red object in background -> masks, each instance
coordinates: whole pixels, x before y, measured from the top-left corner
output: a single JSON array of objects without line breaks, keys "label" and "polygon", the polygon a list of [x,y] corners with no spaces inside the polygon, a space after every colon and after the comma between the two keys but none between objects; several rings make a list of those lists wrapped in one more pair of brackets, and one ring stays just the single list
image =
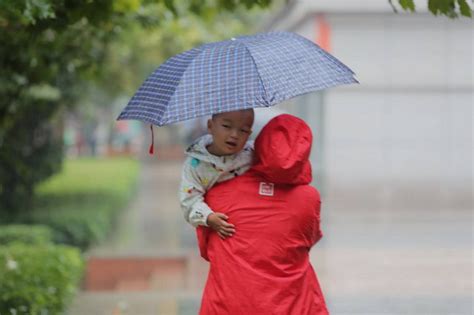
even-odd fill
[{"label": "red object in background", "polygon": [[206,196],[206,201],[212,209],[227,214],[230,223],[235,224],[236,232],[233,236],[224,240],[220,239],[216,233],[205,227],[198,227],[197,233],[201,255],[210,262],[209,274],[203,295],[200,315],[270,314],[275,315],[324,315],[328,313],[318,280],[309,260],[309,249],[323,236],[320,227],[320,195],[314,187],[307,185],[312,181],[311,168],[308,160],[312,141],[311,131],[303,121],[293,116],[284,114],[276,117],[266,125],[255,142],[256,161],[251,170],[232,180],[221,183],[210,190]]},{"label": "red object in background", "polygon": [[315,43],[317,44],[323,49],[328,52],[332,51],[331,50],[331,30],[330,25],[325,18],[326,17],[322,14],[317,14],[315,20]]},{"label": "red object in background", "polygon": [[129,122],[127,121],[117,121],[116,123],[116,127],[117,131],[123,133],[127,133],[129,130]]}]

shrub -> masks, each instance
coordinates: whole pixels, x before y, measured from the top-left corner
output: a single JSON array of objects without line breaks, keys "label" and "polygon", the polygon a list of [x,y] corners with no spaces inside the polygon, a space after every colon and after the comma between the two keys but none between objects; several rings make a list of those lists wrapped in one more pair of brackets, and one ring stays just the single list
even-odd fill
[{"label": "shrub", "polygon": [[110,231],[120,211],[126,207],[128,201],[134,192],[139,166],[138,161],[126,158],[98,159],[88,159],[67,160],[61,173],[53,177],[38,187],[38,196],[35,207],[32,211],[24,216],[21,221],[26,223],[47,225],[53,229],[53,241],[79,247],[85,249],[104,240]]},{"label": "shrub", "polygon": [[42,314],[54,315],[62,313],[73,297],[82,275],[84,264],[79,250],[71,247],[59,245],[51,245],[33,246],[17,243],[0,247],[0,314],[27,314],[31,315]]},{"label": "shrub", "polygon": [[[53,242],[72,245],[80,248],[84,250],[95,244],[99,243],[105,239],[113,224],[115,219],[114,211],[108,207],[101,204],[102,203],[94,204],[88,202],[81,204],[77,204],[65,205],[65,207],[60,209],[45,209],[32,213],[30,219],[33,222],[48,225],[53,231]],[[102,199],[106,202],[110,199]]]},{"label": "shrub", "polygon": [[0,245],[5,245],[14,242],[19,242],[32,245],[38,245],[51,243],[53,235],[51,229],[46,226],[36,225],[21,225],[8,225],[0,226]]}]

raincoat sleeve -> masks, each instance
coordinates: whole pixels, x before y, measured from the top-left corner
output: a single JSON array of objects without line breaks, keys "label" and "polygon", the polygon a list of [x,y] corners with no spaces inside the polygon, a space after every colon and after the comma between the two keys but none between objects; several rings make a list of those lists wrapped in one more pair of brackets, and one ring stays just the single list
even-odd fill
[{"label": "raincoat sleeve", "polygon": [[207,226],[207,217],[213,212],[210,208],[204,201],[204,194],[206,193],[206,189],[202,183],[196,167],[192,167],[192,159],[187,158],[183,167],[179,195],[180,202],[182,211],[187,222],[196,227],[200,225]]},{"label": "raincoat sleeve", "polygon": [[314,223],[315,225],[313,231],[312,239],[312,243],[315,244],[323,237],[323,233],[321,229],[321,218],[320,213],[321,215],[321,202],[319,198],[319,192],[318,194],[318,199],[315,203],[315,207],[316,219]]},{"label": "raincoat sleeve", "polygon": [[196,228],[196,232],[198,243],[199,249],[201,257],[206,260],[209,261],[209,259],[207,251],[209,241],[209,237],[212,230],[209,227],[199,226]]}]

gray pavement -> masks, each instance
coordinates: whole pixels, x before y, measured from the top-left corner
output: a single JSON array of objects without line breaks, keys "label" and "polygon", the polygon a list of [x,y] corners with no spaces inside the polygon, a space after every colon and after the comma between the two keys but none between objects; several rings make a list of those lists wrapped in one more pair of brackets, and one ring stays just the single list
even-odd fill
[{"label": "gray pavement", "polygon": [[[371,315],[394,314],[433,315],[444,314],[463,315],[473,314],[472,289],[473,278],[472,267],[472,208],[422,208],[423,200],[418,200],[416,208],[381,207],[371,204],[368,191],[366,207],[357,206],[353,208],[341,198],[324,200],[322,214],[324,237],[311,253],[311,260],[320,280],[331,314],[350,314]],[[187,262],[183,284],[177,287],[162,285],[148,291],[140,292],[81,292],[72,305],[68,315],[123,314],[140,315],[165,314],[197,314],[200,298],[207,273],[207,264],[199,258],[193,229],[184,223],[176,198],[181,162],[160,161],[158,156],[157,161],[146,160],[143,164],[137,197],[123,217],[116,237],[106,244],[91,251],[88,255],[103,256],[137,256],[164,257],[176,255],[186,256]]]},{"label": "gray pavement", "polygon": [[445,314],[473,314],[472,295],[473,272],[472,257],[472,209],[464,208],[415,208],[383,207],[352,208],[341,200],[329,200],[323,207],[323,228],[325,235],[321,242],[312,252],[312,261],[317,271],[331,311],[335,314],[422,314],[428,315]]}]

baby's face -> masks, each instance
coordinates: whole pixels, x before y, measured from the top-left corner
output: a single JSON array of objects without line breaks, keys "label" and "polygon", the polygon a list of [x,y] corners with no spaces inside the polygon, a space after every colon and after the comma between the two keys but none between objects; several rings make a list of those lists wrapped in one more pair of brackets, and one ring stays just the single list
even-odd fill
[{"label": "baby's face", "polygon": [[240,111],[236,111],[223,113],[216,115],[208,121],[208,130],[213,138],[213,142],[207,148],[210,153],[217,156],[230,155],[240,152],[245,145],[252,131],[251,129],[253,124],[254,118],[253,110],[242,110]]}]

